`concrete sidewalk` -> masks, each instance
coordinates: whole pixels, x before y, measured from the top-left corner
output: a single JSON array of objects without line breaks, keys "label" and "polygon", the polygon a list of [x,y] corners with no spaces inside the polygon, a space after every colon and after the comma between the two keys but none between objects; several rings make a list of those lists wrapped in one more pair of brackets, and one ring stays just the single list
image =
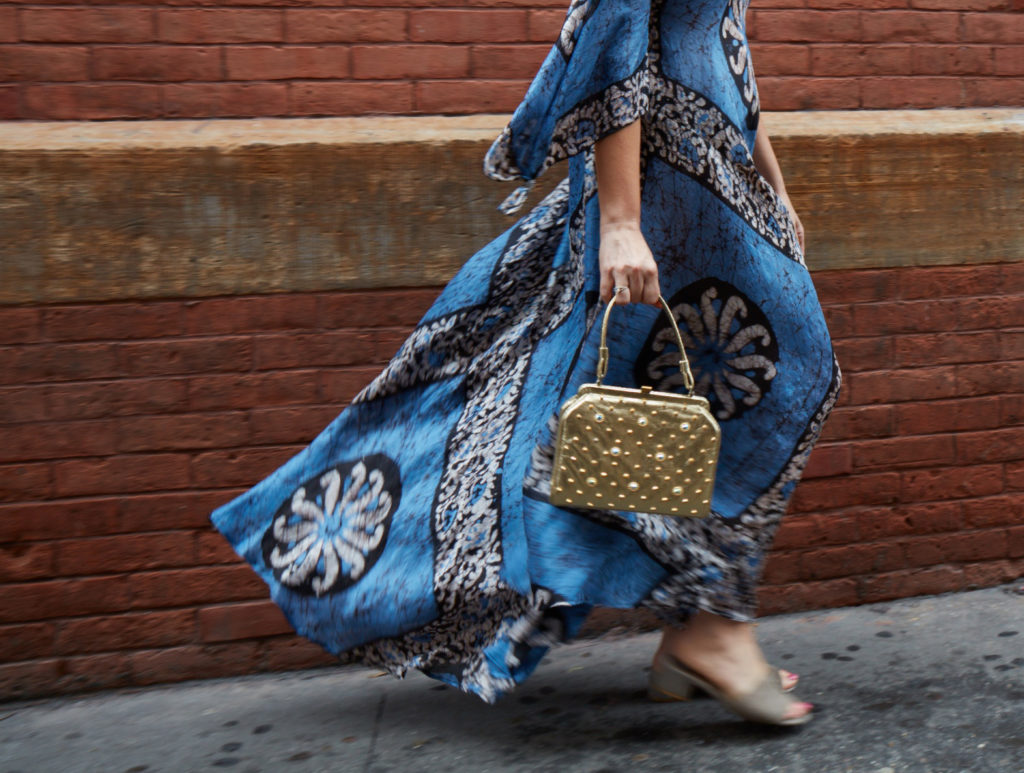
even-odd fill
[{"label": "concrete sidewalk", "polygon": [[771,661],[801,674],[800,696],[824,706],[823,715],[797,731],[747,725],[707,698],[677,705],[651,704],[644,697],[645,670],[657,641],[656,635],[610,636],[556,649],[526,684],[493,707],[417,674],[403,681],[350,667],[178,685],[0,706],[0,773],[204,771],[208,770],[371,773],[387,771],[536,772],[660,771],[822,773],[1024,772],[1024,596],[1020,585],[878,605],[764,619],[758,632]]}]

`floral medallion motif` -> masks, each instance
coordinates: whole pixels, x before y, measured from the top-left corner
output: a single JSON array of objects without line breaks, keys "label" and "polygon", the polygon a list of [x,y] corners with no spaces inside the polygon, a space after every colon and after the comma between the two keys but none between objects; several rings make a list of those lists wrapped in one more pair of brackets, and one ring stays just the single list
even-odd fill
[{"label": "floral medallion motif", "polygon": [[[708,398],[714,415],[720,420],[732,419],[758,404],[770,388],[776,373],[778,346],[767,317],[757,305],[730,283],[714,278],[706,278],[687,286],[673,296],[669,302],[680,328],[695,381],[695,392]],[[648,384],[661,391],[677,390],[683,385],[673,333],[667,322],[658,319],[636,363],[634,376],[639,384]]]},{"label": "floral medallion motif", "polygon": [[282,585],[298,593],[321,596],[342,590],[358,582],[377,561],[384,549],[393,515],[399,503],[401,488],[398,467],[389,457],[374,453],[354,462],[342,463],[303,483],[278,510],[262,541],[264,559]]}]

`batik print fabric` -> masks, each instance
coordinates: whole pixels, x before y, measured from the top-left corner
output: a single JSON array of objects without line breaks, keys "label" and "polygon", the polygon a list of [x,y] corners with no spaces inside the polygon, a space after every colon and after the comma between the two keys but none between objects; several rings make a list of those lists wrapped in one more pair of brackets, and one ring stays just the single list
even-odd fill
[{"label": "batik print fabric", "polygon": [[[592,605],[651,608],[668,622],[682,623],[698,609],[749,621],[763,555],[839,391],[840,375],[818,301],[785,207],[755,169],[751,157],[758,116],[757,91],[743,29],[744,3],[739,0],[574,0],[560,34],[519,109],[487,155],[484,170],[493,177],[531,182],[554,163],[568,158],[569,175],[544,200],[467,261],[384,371],[307,448],[245,494],[213,513],[214,523],[266,581],[273,597],[299,632],[336,654],[402,674],[412,667],[492,701],[528,676],[550,645],[573,635]],[[683,332],[699,391],[709,398],[724,435],[710,517],[703,520],[555,508],[548,503],[555,415],[563,400],[595,375],[598,299],[598,205],[592,151],[596,140],[638,119],[642,121],[643,231],[658,261],[661,286]],[[612,315],[608,383],[680,388],[670,331],[656,308],[632,304]]]}]

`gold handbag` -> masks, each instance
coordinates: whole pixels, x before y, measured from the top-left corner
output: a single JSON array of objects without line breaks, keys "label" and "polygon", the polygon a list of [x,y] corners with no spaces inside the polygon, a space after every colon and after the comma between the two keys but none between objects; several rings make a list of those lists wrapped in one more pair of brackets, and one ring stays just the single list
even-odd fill
[{"label": "gold handbag", "polygon": [[557,432],[550,502],[557,506],[663,514],[673,516],[704,517],[709,514],[721,436],[720,428],[710,411],[708,399],[693,394],[694,383],[680,332],[670,308],[662,297],[660,303],[670,319],[680,351],[680,369],[688,394],[654,391],[648,385],[638,389],[601,385],[608,368],[607,325],[615,301],[613,296],[603,315],[596,383],[584,385],[561,406]]}]

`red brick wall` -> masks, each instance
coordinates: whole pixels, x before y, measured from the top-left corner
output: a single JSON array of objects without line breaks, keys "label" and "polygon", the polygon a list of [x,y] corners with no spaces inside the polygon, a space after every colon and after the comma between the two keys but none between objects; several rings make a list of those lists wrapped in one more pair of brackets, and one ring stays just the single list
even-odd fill
[{"label": "red brick wall", "polygon": [[[259,579],[208,525],[208,512],[277,467],[310,440],[381,367],[438,292],[424,289],[0,309],[0,590],[0,696],[29,695],[299,667],[330,661],[318,648],[292,636]],[[997,584],[1024,573],[1024,262],[1003,265],[828,271],[815,274],[845,374],[845,389],[780,531],[765,579],[762,611],[769,613],[861,603]]]},{"label": "red brick wall", "polygon": [[[140,0],[132,6],[113,0],[61,4],[59,0],[0,0],[0,99],[0,118],[75,120],[127,118],[171,118],[505,112],[514,109],[560,26],[568,0],[312,0],[294,3],[283,0]],[[749,22],[764,107],[769,110],[1024,105],[1024,2],[1020,0],[754,0]]]}]

